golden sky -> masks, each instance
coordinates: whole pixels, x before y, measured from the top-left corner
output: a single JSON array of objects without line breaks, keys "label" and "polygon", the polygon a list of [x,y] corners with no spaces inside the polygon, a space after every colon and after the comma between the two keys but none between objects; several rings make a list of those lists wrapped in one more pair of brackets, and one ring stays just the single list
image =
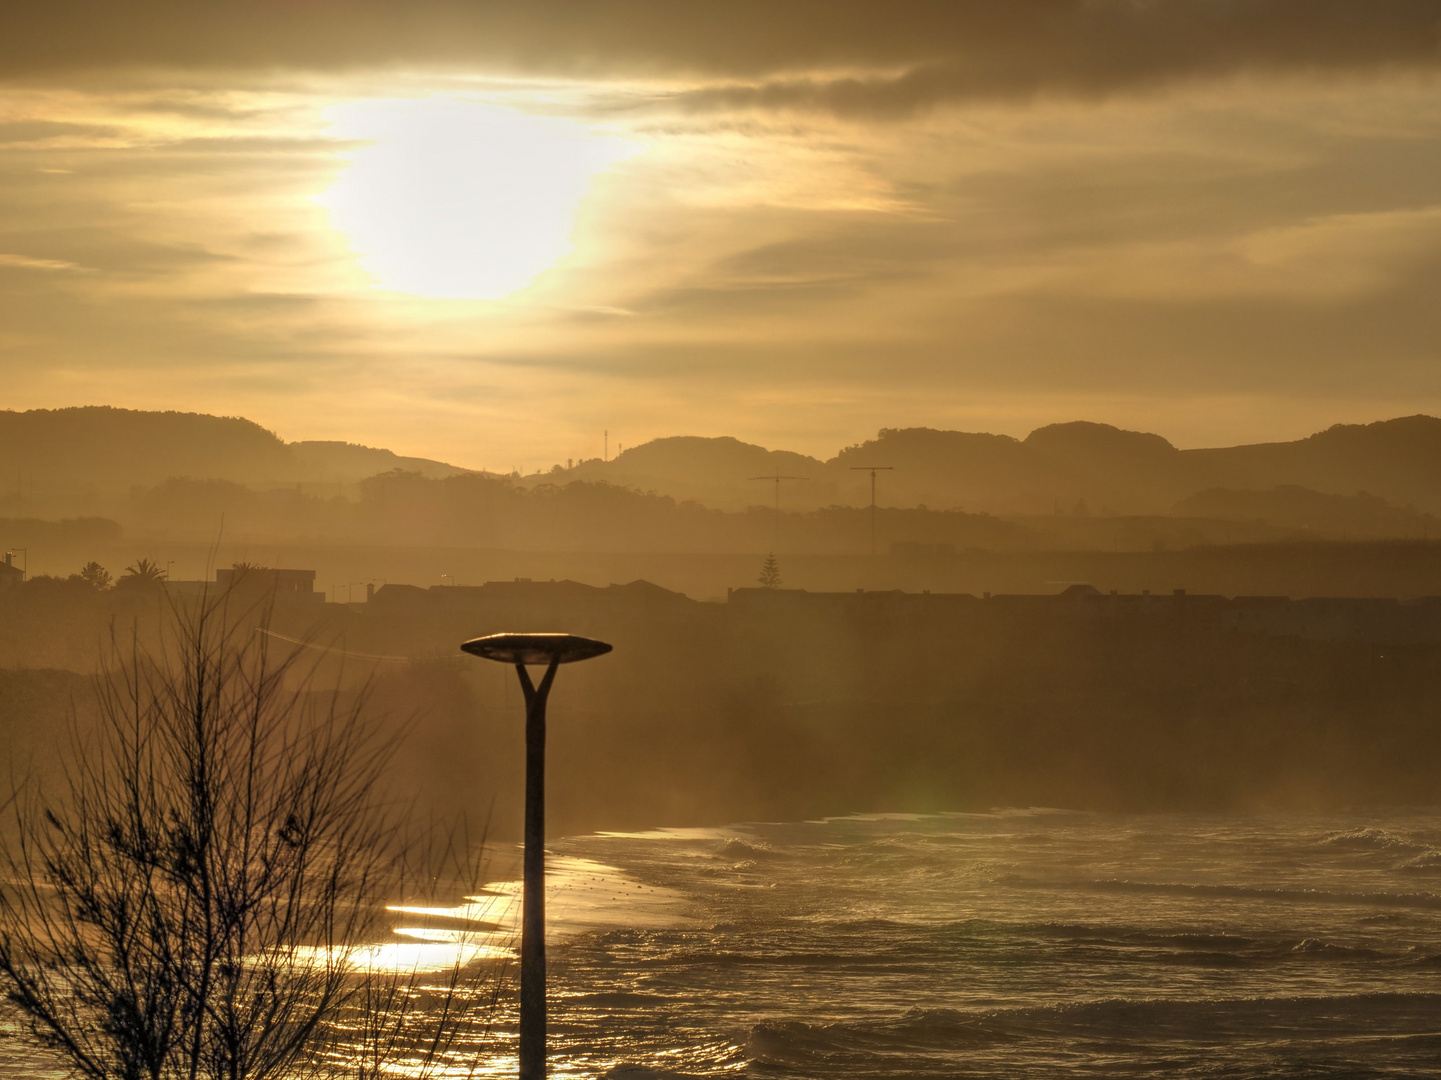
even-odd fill
[{"label": "golden sky", "polygon": [[532,469],[614,448],[669,434],[722,435],[827,456],[884,428],[921,425],[1019,434],[1048,422],[1086,418],[1160,433],[1186,447],[1295,437],[1325,426],[1441,408],[1441,0],[1017,0],[922,2],[613,3],[89,2],[52,2],[0,15],[0,399],[8,409],[101,404],[247,415],[289,439],[340,438],[479,467]]}]

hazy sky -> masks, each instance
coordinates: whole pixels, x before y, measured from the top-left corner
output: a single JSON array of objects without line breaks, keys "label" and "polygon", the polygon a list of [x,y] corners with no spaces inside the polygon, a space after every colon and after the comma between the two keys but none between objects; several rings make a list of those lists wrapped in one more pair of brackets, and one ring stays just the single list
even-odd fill
[{"label": "hazy sky", "polygon": [[0,402],[13,409],[100,403],[247,415],[289,439],[341,438],[476,466],[533,468],[599,451],[665,434],[721,434],[826,456],[887,426],[927,425],[1020,434],[1052,420],[1090,419],[1159,432],[1185,447],[1295,437],[1329,425],[1441,408],[1441,0],[950,0],[934,3],[359,3],[317,0],[95,3],[8,4],[0,22]]}]

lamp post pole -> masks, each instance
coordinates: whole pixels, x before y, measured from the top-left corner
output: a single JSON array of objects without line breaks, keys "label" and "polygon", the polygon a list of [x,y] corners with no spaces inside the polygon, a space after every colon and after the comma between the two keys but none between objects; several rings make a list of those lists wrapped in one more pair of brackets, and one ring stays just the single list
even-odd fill
[{"label": "lamp post pole", "polygon": [[[519,1058],[519,1080],[544,1080],[546,1073],[546,981],[544,879],[546,704],[559,665],[610,653],[610,644],[570,635],[552,634],[498,634],[466,641],[460,648],[471,654],[514,665],[524,694],[526,709],[526,765],[522,911]],[[547,669],[538,686],[533,683],[526,664],[543,664]]]},{"label": "lamp post pole", "polygon": [[525,792],[519,1058],[519,1080],[544,1080],[546,1056],[546,979],[544,887],[546,702],[560,660],[558,655],[552,658],[538,687],[534,686],[524,663],[515,664],[526,701],[526,765]]}]

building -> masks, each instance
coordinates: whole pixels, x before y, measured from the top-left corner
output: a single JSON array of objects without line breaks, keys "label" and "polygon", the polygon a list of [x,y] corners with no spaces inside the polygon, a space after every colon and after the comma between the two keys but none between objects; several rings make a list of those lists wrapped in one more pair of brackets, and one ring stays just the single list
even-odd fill
[{"label": "building", "polygon": [[3,592],[23,582],[25,576],[21,568],[13,565],[13,553],[5,552],[3,564],[0,564],[0,592]]},{"label": "building", "polygon": [[316,570],[278,569],[238,565],[227,569],[217,569],[215,583],[219,591],[241,591],[272,596],[278,601],[296,600],[319,603],[323,602],[324,594],[315,590]]}]

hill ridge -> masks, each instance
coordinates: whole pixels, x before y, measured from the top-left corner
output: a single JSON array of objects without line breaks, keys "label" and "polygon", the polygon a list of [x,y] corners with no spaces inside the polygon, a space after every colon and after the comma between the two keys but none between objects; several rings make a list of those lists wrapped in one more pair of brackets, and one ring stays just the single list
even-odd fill
[{"label": "hill ridge", "polygon": [[[779,473],[782,510],[866,505],[870,498],[869,467],[891,467],[876,479],[878,503],[1020,515],[1071,512],[1127,515],[1165,513],[1201,491],[1265,492],[1290,486],[1328,495],[1368,495],[1431,512],[1441,511],[1441,418],[1417,414],[1360,424],[1336,424],[1299,440],[1180,450],[1160,435],[1084,420],[1043,425],[1022,439],[1000,434],[917,427],[882,427],[872,439],[841,448],[828,460],[744,441],[734,436],[667,435],[627,449],[609,461],[594,459],[520,478],[522,485],[587,480],[634,488],[722,509],[775,505],[776,486],[763,480]],[[130,410],[106,405],[0,412],[0,457],[14,481],[13,498],[27,505],[44,495],[63,495],[78,507],[97,493],[122,493],[181,477],[221,480],[252,486],[317,484],[339,492],[369,476],[397,470],[438,478],[469,472],[456,465],[342,440],[285,441],[253,420],[174,410]]]}]

